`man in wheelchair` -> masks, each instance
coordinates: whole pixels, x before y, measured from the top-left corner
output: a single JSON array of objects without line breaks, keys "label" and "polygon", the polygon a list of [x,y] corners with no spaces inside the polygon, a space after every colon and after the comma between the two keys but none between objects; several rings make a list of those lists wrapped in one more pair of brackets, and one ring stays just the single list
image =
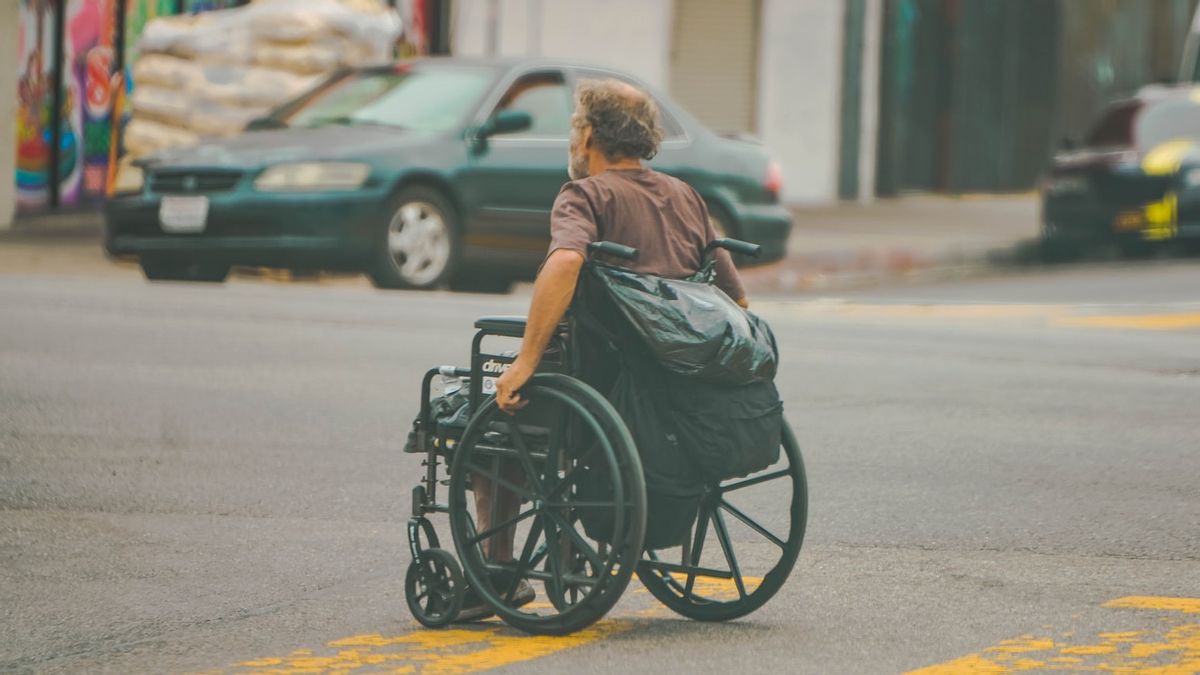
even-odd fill
[{"label": "man in wheelchair", "polygon": [[[570,182],[563,187],[552,209],[550,250],[537,277],[519,356],[496,382],[496,403],[510,415],[527,405],[519,392],[536,371],[549,344],[572,301],[590,244],[602,240],[638,249],[637,261],[619,261],[636,272],[677,279],[692,277],[702,266],[708,245],[717,237],[704,200],[685,182],[645,167],[642,161],[654,158],[663,136],[655,103],[645,93],[617,80],[585,81],[579,85],[577,107],[573,115],[569,159]],[[493,492],[489,480],[476,476],[473,482],[479,528],[513,518],[521,502],[508,490],[499,489],[497,502],[481,497]],[[728,250],[715,250],[715,284],[745,309],[749,303]],[[494,560],[512,560],[514,530],[491,539],[489,555]],[[482,602],[470,594],[458,616],[466,620],[488,613]],[[514,598],[519,603],[533,600],[533,588],[522,582]],[[519,469],[507,464],[508,479],[519,482]]]}]

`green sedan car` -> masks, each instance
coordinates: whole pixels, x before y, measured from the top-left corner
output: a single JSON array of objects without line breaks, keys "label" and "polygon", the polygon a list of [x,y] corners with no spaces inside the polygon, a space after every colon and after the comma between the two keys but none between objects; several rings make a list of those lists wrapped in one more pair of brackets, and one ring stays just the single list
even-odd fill
[{"label": "green sedan car", "polygon": [[661,108],[666,135],[653,167],[690,183],[707,201],[717,228],[729,235],[763,245],[762,263],[783,258],[791,225],[790,213],[779,203],[780,179],[777,168],[758,143],[715,135],[666,98],[627,75],[602,68],[535,60],[430,59],[338,72],[306,94],[272,112],[239,137],[156,153],[121,170],[116,195],[106,204],[106,247],[111,255],[137,256],[148,279],[223,281],[231,266],[273,267],[296,270],[365,272],[377,286],[387,288],[454,288],[496,291],[534,276],[548,248],[550,207],[567,179],[567,153],[574,84],[581,79],[616,77],[652,93]]}]

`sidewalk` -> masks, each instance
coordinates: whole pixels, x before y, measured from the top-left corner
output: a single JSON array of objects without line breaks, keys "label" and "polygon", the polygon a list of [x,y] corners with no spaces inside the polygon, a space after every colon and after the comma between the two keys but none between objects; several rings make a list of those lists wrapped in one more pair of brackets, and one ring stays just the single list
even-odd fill
[{"label": "sidewalk", "polygon": [[865,205],[842,203],[819,207],[794,208],[795,224],[790,238],[788,257],[779,263],[743,272],[749,287],[760,292],[782,292],[893,284],[976,274],[988,269],[990,252],[1013,248],[1018,242],[1039,236],[1038,200],[1035,194],[1013,195],[974,195],[959,197],[917,195],[881,200]]},{"label": "sidewalk", "polygon": [[[920,195],[878,201],[869,205],[842,204],[794,209],[795,225],[789,241],[789,257],[778,263],[742,271],[747,287],[752,293],[784,293],[906,283],[978,274],[990,269],[989,252],[1013,248],[1018,242],[1036,237],[1039,230],[1036,195],[1021,195],[951,197]],[[136,269],[132,263],[108,261],[101,249],[102,220],[98,211],[21,218],[12,230],[0,232],[0,272],[81,275],[125,275]]]},{"label": "sidewalk", "polygon": [[18,216],[12,229],[0,230],[0,273],[27,273],[75,276],[101,276],[126,275],[137,268],[131,263],[117,263],[108,259],[102,248],[103,220],[99,210]]}]

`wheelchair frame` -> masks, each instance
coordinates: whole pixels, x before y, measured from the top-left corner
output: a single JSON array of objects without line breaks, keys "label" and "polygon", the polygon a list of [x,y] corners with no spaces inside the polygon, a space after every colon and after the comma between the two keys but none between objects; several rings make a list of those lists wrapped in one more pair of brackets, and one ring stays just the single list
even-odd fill
[{"label": "wheelchair frame", "polygon": [[[488,602],[505,621],[531,633],[563,634],[579,630],[602,616],[615,603],[634,570],[652,594],[675,611],[698,620],[725,620],[742,616],[758,608],[777,591],[790,572],[800,551],[807,517],[807,488],[799,449],[785,421],[784,446],[787,467],[725,485],[707,486],[695,530],[682,544],[681,563],[666,562],[656,551],[641,551],[645,512],[645,490],[639,467],[630,482],[641,491],[641,525],[635,522],[630,542],[613,542],[613,547],[623,543],[635,546],[633,570],[624,570],[609,596],[595,603],[595,611],[564,620],[572,606],[557,607],[562,613],[554,621],[527,617],[504,605],[513,598],[514,579],[505,599],[494,593]],[[452,527],[457,522],[450,502],[438,502],[438,483],[450,487],[453,459],[464,452],[461,446],[471,430],[498,412],[484,387],[489,368],[498,376],[515,357],[483,351],[484,341],[491,337],[522,338],[526,317],[483,317],[476,321],[469,368],[441,366],[426,371],[421,384],[421,409],[414,427],[416,452],[424,452],[424,478],[412,491],[412,512],[407,528],[412,561],[406,575],[406,599],[415,618],[427,627],[442,627],[454,621],[461,605],[467,580],[460,565],[465,560],[459,530],[455,530],[457,557],[443,549],[429,515],[440,513],[450,514]],[[793,493],[787,539],[780,538],[725,500],[725,493],[785,476],[791,480]],[[754,591],[748,593],[721,510],[736,518],[781,549],[781,558]],[[568,377],[586,390],[597,393],[572,375],[581,371],[577,313],[570,311],[564,328],[556,332],[534,382],[550,382],[540,374],[549,371]],[[432,382],[437,377],[468,378],[467,424],[458,426],[433,418],[431,402]],[[700,564],[708,523],[712,522],[730,571],[717,569]],[[697,589],[696,580],[703,577],[734,581],[739,597],[733,601],[704,597]],[[592,243],[589,251],[635,260],[637,250],[608,242]],[[754,256],[757,246],[734,240],[716,240],[705,253],[719,247]],[[550,530],[556,528],[565,541],[568,532],[560,524],[546,526],[544,550],[551,547]],[[482,571],[468,564],[467,576],[474,582],[490,571],[485,560]],[[514,438],[523,436],[520,422],[491,422],[504,425]],[[493,526],[483,538],[470,526],[476,544],[507,525]],[[529,550],[524,551],[525,574],[532,574]],[[544,572],[538,577],[562,590],[564,580],[547,580]],[[518,440],[526,467],[531,467],[523,440]],[[597,575],[593,594],[609,581]],[[489,453],[517,453],[488,445]],[[440,478],[438,466],[446,465],[447,478]],[[630,508],[622,497],[619,508]],[[623,431],[624,424],[617,415],[616,422]],[[527,546],[536,544],[540,531]]]}]

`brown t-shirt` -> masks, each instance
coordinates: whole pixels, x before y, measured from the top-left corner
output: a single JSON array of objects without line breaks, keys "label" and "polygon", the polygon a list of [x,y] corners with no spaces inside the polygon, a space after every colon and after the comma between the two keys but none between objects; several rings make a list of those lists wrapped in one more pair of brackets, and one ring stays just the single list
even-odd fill
[{"label": "brown t-shirt", "polygon": [[[700,268],[705,246],[718,236],[710,221],[707,208],[702,198],[689,185],[678,179],[646,168],[610,170],[565,184],[556,199],[551,216],[551,240],[549,254],[558,249],[574,250],[587,257],[587,244],[597,241],[608,241],[637,248],[640,253],[637,262],[611,258],[604,261],[627,267],[637,272],[678,279],[690,276]],[[716,284],[736,301],[745,295],[742,283],[727,251],[719,248],[716,252]]]}]

